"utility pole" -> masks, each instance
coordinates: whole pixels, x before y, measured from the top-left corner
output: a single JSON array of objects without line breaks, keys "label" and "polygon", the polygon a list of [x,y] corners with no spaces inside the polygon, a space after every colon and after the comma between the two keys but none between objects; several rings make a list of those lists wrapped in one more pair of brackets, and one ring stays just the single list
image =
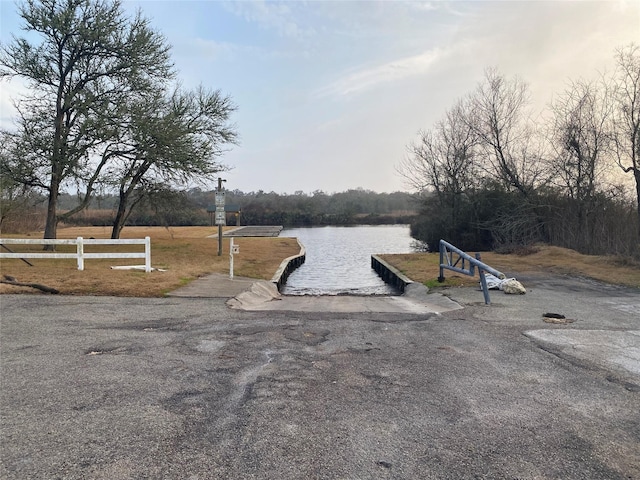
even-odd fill
[{"label": "utility pole", "polygon": [[224,192],[222,188],[222,182],[227,182],[220,177],[218,179],[218,184],[215,201],[216,209],[215,216],[218,227],[218,256],[222,256],[223,231],[222,227],[226,224],[225,205],[225,196]]}]

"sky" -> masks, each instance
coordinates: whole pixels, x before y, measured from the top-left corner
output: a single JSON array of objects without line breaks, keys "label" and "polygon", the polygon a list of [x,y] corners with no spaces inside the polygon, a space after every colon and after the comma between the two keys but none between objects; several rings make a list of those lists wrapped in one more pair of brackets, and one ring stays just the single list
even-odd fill
[{"label": "sky", "polygon": [[[529,84],[533,110],[542,111],[555,95],[561,94],[572,80],[589,79],[614,68],[615,49],[634,41],[640,44],[640,0],[583,1],[309,1],[287,1],[123,0],[123,7],[132,14],[139,8],[172,47],[172,56],[181,82],[186,89],[202,85],[230,96],[238,109],[232,116],[240,141],[219,160],[231,168],[223,174],[228,189],[285,193],[322,191],[331,193],[360,188],[380,192],[408,191],[410,187],[396,170],[420,130],[429,130],[458,100],[473,91],[482,80],[487,68],[494,67],[508,77],[517,76]],[[0,0],[0,40],[3,44],[22,33],[14,1]],[[10,100],[24,90],[19,81],[0,82],[0,126],[9,127],[13,112]]]}]

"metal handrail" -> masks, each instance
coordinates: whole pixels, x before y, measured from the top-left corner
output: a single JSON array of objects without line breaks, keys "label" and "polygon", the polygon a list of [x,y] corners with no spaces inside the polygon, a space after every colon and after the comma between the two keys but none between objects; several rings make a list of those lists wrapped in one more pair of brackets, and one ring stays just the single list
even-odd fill
[{"label": "metal handrail", "polygon": [[[486,305],[490,305],[490,298],[484,271],[488,272],[501,279],[507,278],[504,274],[484,263],[480,259],[480,254],[476,253],[475,258],[464,252],[453,245],[441,239],[439,243],[440,261],[440,270],[438,280],[440,282],[445,282],[444,269],[450,270],[473,277],[475,274],[475,269],[477,266]],[[454,263],[454,254],[458,255]],[[468,261],[468,267],[464,266]]]}]

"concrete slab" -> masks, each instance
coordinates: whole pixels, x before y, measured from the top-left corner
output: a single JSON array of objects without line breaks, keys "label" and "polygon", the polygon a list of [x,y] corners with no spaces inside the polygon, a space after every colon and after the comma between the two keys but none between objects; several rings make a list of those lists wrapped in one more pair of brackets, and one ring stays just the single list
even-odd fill
[{"label": "concrete slab", "polygon": [[244,226],[246,227],[241,227],[232,231],[225,232],[222,236],[230,237],[228,236],[239,237],[277,237],[284,228],[281,226]]},{"label": "concrete slab", "polygon": [[[403,296],[282,296],[272,282],[240,277],[230,279],[227,275],[213,274],[199,279],[168,295],[176,297],[207,298],[224,298],[231,309],[260,312],[341,313],[387,313],[425,315],[451,312],[465,308],[464,316],[470,316],[492,324],[517,325],[527,328],[523,333],[543,349],[573,363],[580,363],[612,373],[624,380],[640,384],[640,291],[577,278],[552,276],[537,276],[521,279],[527,288],[526,295],[508,295],[500,291],[491,291],[492,305],[485,305],[481,290],[474,288],[456,288],[444,289],[437,293],[429,293],[423,285],[415,284]],[[565,325],[544,324],[543,315],[550,312],[564,315],[573,322]]]},{"label": "concrete slab", "polygon": [[640,331],[574,330],[565,329],[561,330],[545,330],[524,331],[525,335],[541,345],[559,354],[591,363],[601,368],[615,370],[626,375],[631,374],[640,378]]},{"label": "concrete slab", "polygon": [[439,294],[427,296],[421,301],[401,296],[283,296],[266,301],[257,301],[250,303],[239,303],[237,298],[231,300],[227,303],[233,308],[238,308],[251,311],[280,311],[313,312],[351,313],[364,312],[391,313],[423,314],[444,312],[463,308],[453,301]]},{"label": "concrete slab", "polygon": [[[523,334],[541,348],[573,364],[600,371],[612,378],[616,378],[629,385],[633,391],[640,390],[640,289],[606,284],[589,279],[552,275],[531,275],[518,278],[527,288],[526,295],[508,295],[499,291],[491,291],[491,305],[484,305],[481,290],[474,288],[451,288],[442,291],[465,307],[465,316],[481,320],[495,326],[506,328],[517,326],[523,329]],[[544,315],[549,313],[564,315],[571,322],[564,324],[546,324]]]},{"label": "concrete slab", "polygon": [[478,287],[437,289],[465,307],[479,307],[476,314],[486,320],[495,323],[519,324],[527,327],[535,325],[552,328],[557,328],[543,322],[543,314],[548,313],[558,313],[575,322],[559,328],[602,330],[635,330],[640,328],[640,289],[606,284],[589,279],[555,275],[530,275],[517,277],[528,291],[523,295],[510,295],[498,290],[491,290],[491,305],[484,305],[483,295]]},{"label": "concrete slab", "polygon": [[187,285],[171,292],[166,295],[170,297],[211,298],[230,298],[250,289],[256,279],[235,276],[232,280],[228,275],[222,274],[211,274],[204,277],[198,278]]}]

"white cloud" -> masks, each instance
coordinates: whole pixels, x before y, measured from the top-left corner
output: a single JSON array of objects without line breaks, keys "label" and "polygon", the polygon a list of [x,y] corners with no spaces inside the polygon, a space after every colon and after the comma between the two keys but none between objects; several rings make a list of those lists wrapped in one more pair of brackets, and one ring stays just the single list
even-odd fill
[{"label": "white cloud", "polygon": [[489,4],[476,13],[472,21],[462,23],[455,38],[456,64],[461,65],[469,72],[482,73],[486,67],[494,66],[507,75],[518,75],[528,83],[541,108],[553,95],[561,92],[569,79],[593,78],[612,67],[615,48],[638,38],[640,19],[640,3],[630,4],[626,2],[498,2]]},{"label": "white cloud", "polygon": [[318,96],[344,96],[372,89],[380,85],[399,81],[409,77],[425,74],[431,70],[437,62],[441,61],[448,54],[444,49],[436,48],[413,56],[407,57],[385,63],[380,65],[351,72],[344,75],[340,78],[316,92]]},{"label": "white cloud", "polygon": [[30,92],[26,80],[18,77],[15,77],[10,80],[4,80],[0,82],[0,129],[14,130],[17,116],[17,111],[13,103],[24,97]]},{"label": "white cloud", "polygon": [[300,26],[294,12],[291,7],[296,3],[268,1],[260,0],[261,1],[239,2],[231,2],[225,3],[225,8],[232,13],[243,18],[249,22],[256,23],[266,29],[275,30],[281,37],[292,38],[300,38],[311,34],[314,30]]},{"label": "white cloud", "polygon": [[411,2],[410,5],[414,7],[416,10],[430,12],[428,11],[433,11],[438,9],[438,6],[433,2],[428,1],[426,2]]},{"label": "white cloud", "polygon": [[196,50],[198,55],[202,55],[204,59],[208,60],[229,59],[235,57],[241,47],[232,43],[224,42],[219,42],[211,40],[199,38],[197,38],[192,41],[192,47]]}]

